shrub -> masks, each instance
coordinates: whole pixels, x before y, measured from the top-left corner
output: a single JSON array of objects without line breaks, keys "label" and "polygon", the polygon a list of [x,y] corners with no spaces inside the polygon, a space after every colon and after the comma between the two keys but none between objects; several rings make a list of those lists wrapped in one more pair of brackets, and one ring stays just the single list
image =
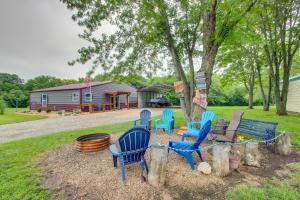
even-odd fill
[{"label": "shrub", "polygon": [[36,111],[40,113],[42,110],[41,106],[40,108],[39,106],[36,110],[38,110]]},{"label": "shrub", "polygon": [[73,113],[77,115],[81,114],[81,110],[79,109],[75,109],[74,108]]},{"label": "shrub", "polygon": [[4,101],[5,100],[0,99],[0,115],[3,115],[5,113],[6,105]]},{"label": "shrub", "polygon": [[60,110],[59,112],[58,110],[58,115],[63,116],[65,115],[65,110]]},{"label": "shrub", "polygon": [[47,107],[46,112],[49,113],[51,112],[51,108],[49,107]]}]

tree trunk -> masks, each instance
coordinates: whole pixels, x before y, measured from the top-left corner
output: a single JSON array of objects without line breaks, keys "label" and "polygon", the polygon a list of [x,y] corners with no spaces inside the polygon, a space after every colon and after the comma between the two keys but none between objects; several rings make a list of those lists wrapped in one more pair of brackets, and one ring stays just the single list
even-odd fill
[{"label": "tree trunk", "polygon": [[192,108],[191,105],[190,88],[187,81],[181,62],[180,56],[179,56],[177,47],[171,32],[168,16],[164,7],[160,7],[160,12],[163,18],[166,30],[167,48],[171,56],[174,67],[175,74],[178,81],[183,81],[184,88],[183,91],[183,97],[180,97],[180,102],[183,113],[186,121],[191,121]]},{"label": "tree trunk", "polygon": [[230,145],[225,145],[221,144],[213,147],[213,169],[217,176],[223,177],[228,175],[230,173],[229,162],[229,154],[231,147]]},{"label": "tree trunk", "polygon": [[270,73],[269,76],[269,81],[268,90],[268,94],[266,104],[264,107],[264,111],[269,111],[270,103],[271,105],[272,90],[272,79]]},{"label": "tree trunk", "polygon": [[259,144],[255,142],[248,142],[250,143],[246,143],[245,150],[245,164],[251,166],[255,166],[259,167],[260,165],[261,153],[260,155],[259,148]]},{"label": "tree trunk", "polygon": [[279,113],[276,114],[283,115],[287,115],[286,105],[287,103],[287,99],[289,84],[290,71],[289,68],[291,67],[287,66],[283,69],[283,79],[282,84],[281,97],[280,99],[281,101]]},{"label": "tree trunk", "polygon": [[275,144],[275,152],[281,155],[290,155],[292,151],[291,138],[289,133],[283,132],[283,136],[282,134],[277,140]]},{"label": "tree trunk", "polygon": [[261,74],[261,68],[260,64],[256,63],[257,68],[256,66],[257,72],[259,85],[261,93],[261,94],[263,101],[263,109],[264,111],[268,111],[269,109],[269,103],[266,96],[263,86]]},{"label": "tree trunk", "polygon": [[164,186],[166,179],[166,174],[168,155],[168,148],[164,146],[152,145],[151,152],[151,158],[148,176],[148,180],[149,184],[155,187],[159,188],[163,186]]},{"label": "tree trunk", "polygon": [[254,75],[255,77],[253,66],[251,70],[252,70],[252,71],[249,78],[249,94],[248,107],[249,109],[253,109],[253,104],[254,88],[254,77],[255,79]]}]

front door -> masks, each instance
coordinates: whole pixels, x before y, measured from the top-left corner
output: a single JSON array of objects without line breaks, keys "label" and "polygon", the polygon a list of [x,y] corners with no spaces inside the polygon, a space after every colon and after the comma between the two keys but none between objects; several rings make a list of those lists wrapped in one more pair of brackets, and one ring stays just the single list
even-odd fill
[{"label": "front door", "polygon": [[41,101],[42,107],[47,107],[47,105],[48,101],[47,103],[48,99],[47,94],[42,94]]}]

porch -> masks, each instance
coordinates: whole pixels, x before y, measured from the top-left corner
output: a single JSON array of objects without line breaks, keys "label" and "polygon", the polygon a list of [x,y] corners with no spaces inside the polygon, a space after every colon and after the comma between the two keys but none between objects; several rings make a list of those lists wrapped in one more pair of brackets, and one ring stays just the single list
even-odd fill
[{"label": "porch", "polygon": [[[81,111],[86,112],[92,113],[97,112],[104,112],[113,110],[114,111],[118,109],[119,110],[125,108],[129,109],[130,107],[130,94],[132,93],[125,91],[106,91],[104,92],[105,96],[104,101],[98,101],[94,99],[90,102],[92,103],[85,103],[81,104]],[[123,103],[122,98],[124,101],[124,96],[126,96],[126,101],[124,102]]]}]

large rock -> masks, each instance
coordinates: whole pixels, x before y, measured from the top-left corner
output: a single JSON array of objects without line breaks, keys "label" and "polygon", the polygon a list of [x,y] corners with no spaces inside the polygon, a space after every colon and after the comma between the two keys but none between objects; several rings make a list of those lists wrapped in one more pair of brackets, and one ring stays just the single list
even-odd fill
[{"label": "large rock", "polygon": [[290,155],[292,151],[291,146],[292,148],[291,142],[291,138],[289,133],[285,132],[283,132],[283,133],[277,140],[275,144],[275,152],[281,155]]},{"label": "large rock", "polygon": [[203,173],[204,174],[211,174],[211,165],[210,167],[209,163],[205,162],[201,162],[198,166],[197,169],[198,171]]},{"label": "large rock", "polygon": [[223,177],[228,175],[230,173],[229,162],[229,154],[231,147],[230,145],[226,145],[220,144],[213,147],[213,169],[217,176]]}]

